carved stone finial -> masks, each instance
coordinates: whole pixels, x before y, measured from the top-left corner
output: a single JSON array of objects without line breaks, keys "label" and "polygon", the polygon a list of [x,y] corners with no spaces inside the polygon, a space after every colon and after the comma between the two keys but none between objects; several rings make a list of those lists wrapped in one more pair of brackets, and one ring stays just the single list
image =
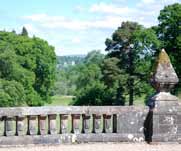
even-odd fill
[{"label": "carved stone finial", "polygon": [[179,80],[175,71],[170,61],[169,57],[165,51],[166,50],[162,49],[159,55],[152,75],[151,82],[153,86],[157,91],[158,92],[170,92],[171,89],[177,84]]}]

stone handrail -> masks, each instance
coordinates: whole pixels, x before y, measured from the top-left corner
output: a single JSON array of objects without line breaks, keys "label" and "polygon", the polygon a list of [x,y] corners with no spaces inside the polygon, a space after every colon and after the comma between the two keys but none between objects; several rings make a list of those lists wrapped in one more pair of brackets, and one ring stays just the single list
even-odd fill
[{"label": "stone handrail", "polygon": [[[143,129],[143,125],[148,109],[147,107],[125,106],[124,107],[118,106],[57,106],[55,107],[22,107],[4,108],[0,108],[0,112],[1,122],[4,126],[2,135],[0,138],[0,145],[4,145],[33,144],[65,143],[80,142],[94,142],[99,141],[103,142],[108,141],[139,141],[137,140],[144,141]],[[130,118],[125,119],[128,115]]]}]

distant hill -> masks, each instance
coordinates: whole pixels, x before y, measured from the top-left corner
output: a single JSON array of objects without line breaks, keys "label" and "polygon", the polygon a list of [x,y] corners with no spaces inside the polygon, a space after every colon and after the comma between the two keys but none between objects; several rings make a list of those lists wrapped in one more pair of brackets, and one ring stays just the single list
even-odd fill
[{"label": "distant hill", "polygon": [[86,55],[68,55],[66,56],[57,56],[58,63],[57,64],[57,68],[59,69],[63,69],[71,66],[75,66],[74,65],[82,63],[84,60]]}]

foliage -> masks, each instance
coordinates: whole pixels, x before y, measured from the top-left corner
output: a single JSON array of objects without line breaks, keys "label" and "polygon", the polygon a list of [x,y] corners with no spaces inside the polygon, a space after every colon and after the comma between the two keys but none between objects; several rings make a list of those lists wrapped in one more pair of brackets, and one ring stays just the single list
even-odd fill
[{"label": "foliage", "polygon": [[118,67],[119,67],[122,72],[125,72],[122,74],[128,75],[124,81],[120,81],[120,89],[122,90],[127,90],[127,92],[125,91],[125,97],[128,93],[129,95],[129,105],[133,105],[133,101],[135,96],[138,95],[142,95],[140,94],[145,92],[144,91],[145,87],[141,87],[143,86],[143,82],[147,83],[147,76],[148,76],[151,64],[151,60],[155,52],[159,46],[159,42],[157,39],[155,32],[151,29],[147,29],[135,22],[123,22],[121,26],[113,33],[112,38],[113,39],[106,39],[105,43],[107,47],[106,49],[108,52],[108,57],[113,58],[111,57],[115,57],[119,59]]},{"label": "foliage", "polygon": [[174,3],[176,4],[165,6],[165,8],[164,9],[160,11],[160,14],[158,18],[159,22],[159,24],[157,28],[156,29],[158,37],[162,42],[162,47],[164,47],[171,59],[173,65],[176,69],[176,71],[180,79],[181,79],[181,68],[180,64],[181,52],[181,4],[177,3]]},{"label": "foliage", "polygon": [[[50,47],[47,42],[41,39],[36,37],[30,38],[27,36],[18,35],[13,32],[2,32],[1,30],[0,35],[0,79],[9,83],[13,82],[13,81],[17,83],[17,87],[12,87],[11,87],[14,91],[21,90],[16,88],[21,87],[24,97],[18,100],[20,102],[14,102],[14,105],[21,105],[25,103],[31,106],[38,105],[42,105],[46,102],[50,100],[49,96],[54,82],[55,76],[56,57],[55,56],[54,49],[51,45]],[[5,91],[3,86],[1,92],[7,92],[5,93],[1,93],[1,97],[7,97],[7,93],[11,97],[8,92]],[[3,104],[2,102],[1,106],[7,106],[7,103]],[[8,105],[13,106],[13,102]]]},{"label": "foliage", "polygon": [[112,58],[105,58],[101,66],[103,76],[102,79],[107,87],[107,89],[106,89],[110,94],[110,91],[112,95],[109,96],[109,101],[115,104],[120,105],[124,105],[125,103],[125,99],[123,95],[124,90],[125,92],[123,85],[127,84],[126,83],[127,75],[124,71],[120,69],[118,65],[119,63],[119,59],[115,57],[110,57]]},{"label": "foliage", "polygon": [[28,36],[28,32],[26,28],[24,27],[23,26],[21,35],[24,36]]},{"label": "foliage", "polygon": [[101,51],[93,51],[89,53],[88,53],[86,57],[85,58],[84,64],[80,65],[79,67],[79,71],[78,76],[76,82],[76,89],[77,87],[76,97],[73,104],[76,105],[105,105],[106,101],[105,99],[106,91],[105,92],[106,87],[102,81],[101,82],[102,77],[101,68],[100,66],[103,60],[104,56],[104,55],[99,52]]},{"label": "foliage", "polygon": [[85,62],[87,64],[91,64],[91,63],[100,65],[103,59],[104,59],[104,55],[99,51],[101,50],[94,50],[90,52],[86,55],[84,63]]},{"label": "foliage", "polygon": [[74,105],[104,105],[103,100],[104,102],[104,96],[106,92],[104,91],[105,89],[105,87],[103,83],[101,83],[98,79],[97,81],[93,81],[93,82],[88,84],[82,89],[78,93],[75,99]]},{"label": "foliage", "polygon": [[23,104],[24,102],[25,104],[25,97],[24,88],[22,84],[18,82],[14,81],[9,81],[1,79],[0,80],[0,104],[1,108],[2,106],[6,107],[10,106],[11,107],[15,106],[19,106]]},{"label": "foliage", "polygon": [[73,65],[68,66],[65,68],[59,68],[58,66],[57,72],[57,76],[54,89],[53,91],[54,95],[76,95],[77,92],[80,88],[85,86],[85,82],[86,84],[88,79],[89,81],[89,77],[92,77],[93,75],[90,74],[95,74],[94,76],[98,76],[96,74],[94,71],[98,71],[99,68],[99,72],[98,75],[101,72],[98,65],[97,67],[97,64],[100,64],[102,59],[103,59],[104,55],[100,53],[100,51],[95,50],[93,51],[92,51],[85,56],[70,56],[58,57],[59,59],[59,63],[67,62],[66,63],[70,62],[75,61],[75,65],[71,66]]}]

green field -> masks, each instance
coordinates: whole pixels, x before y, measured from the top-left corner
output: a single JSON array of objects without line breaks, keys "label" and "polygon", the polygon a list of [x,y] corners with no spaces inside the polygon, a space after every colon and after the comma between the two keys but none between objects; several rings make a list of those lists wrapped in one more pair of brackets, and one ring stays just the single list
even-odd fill
[{"label": "green field", "polygon": [[57,96],[53,96],[52,99],[52,103],[50,104],[45,104],[48,106],[58,106],[56,105],[63,106],[67,106],[71,104],[73,100],[74,96],[61,96],[55,95]]},{"label": "green field", "polygon": [[[71,105],[73,100],[74,96],[63,96],[55,95],[57,96],[53,96],[52,99],[52,103],[50,104],[44,104],[47,106],[58,106],[56,105],[61,106],[66,106]],[[138,98],[136,98],[134,102],[135,105],[144,105],[144,96]],[[181,101],[181,93],[179,93],[178,96]],[[128,102],[125,104],[128,105]]]}]

